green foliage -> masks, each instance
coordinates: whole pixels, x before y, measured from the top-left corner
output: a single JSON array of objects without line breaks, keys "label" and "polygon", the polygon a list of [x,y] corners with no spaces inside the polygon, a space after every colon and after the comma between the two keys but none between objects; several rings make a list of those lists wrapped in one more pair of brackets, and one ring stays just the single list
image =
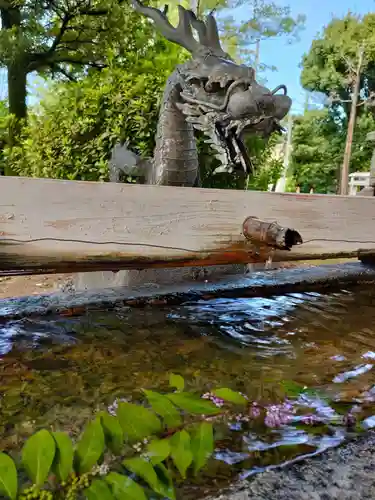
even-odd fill
[{"label": "green foliage", "polygon": [[171,373],[169,381],[170,386],[175,388],[179,391],[183,391],[185,383],[183,377],[180,375]]},{"label": "green foliage", "polygon": [[171,402],[179,408],[189,413],[197,415],[202,414],[210,415],[214,415],[220,413],[220,411],[215,405],[208,401],[202,400],[199,396],[186,392],[175,392],[167,395]]},{"label": "green foliage", "polygon": [[[158,396],[174,406],[180,417],[180,424],[166,431],[166,422],[162,425],[157,415],[151,410],[139,404],[119,403],[116,416],[102,411],[85,428],[79,441],[74,446],[68,435],[62,432],[50,432],[44,429],[39,431],[27,440],[22,451],[22,465],[32,483],[21,484],[21,475],[17,478],[17,469],[12,457],[0,452],[0,493],[11,500],[32,498],[73,500],[80,498],[91,500],[111,500],[125,498],[137,500],[147,499],[155,493],[161,497],[173,500],[177,497],[173,483],[178,477],[186,480],[190,473],[198,474],[212,455],[214,448],[213,423],[205,420],[205,415],[223,413],[227,410],[219,408],[195,394],[178,391],[167,395],[152,392],[152,397]],[[242,395],[226,388],[220,388],[213,392],[230,402],[237,404],[246,400]],[[183,388],[185,383],[182,377],[171,375],[171,384]],[[134,446],[135,439],[142,441],[146,440]],[[150,391],[144,391],[150,401]],[[21,490],[18,494],[19,482]]]},{"label": "green foliage", "polygon": [[119,500],[125,498],[131,500],[146,500],[146,496],[143,488],[129,477],[115,472],[111,472],[105,478],[107,482],[110,486],[114,497]]},{"label": "green foliage", "polygon": [[90,485],[85,491],[85,495],[88,500],[114,500],[115,497],[113,496],[109,486],[102,480],[98,479],[94,479]]},{"label": "green foliage", "polygon": [[336,192],[338,183],[339,172],[343,159],[348,121],[350,113],[350,100],[359,62],[359,52],[362,47],[364,51],[363,65],[360,69],[360,101],[367,101],[366,105],[357,107],[358,114],[354,133],[350,171],[369,171],[372,147],[366,140],[366,134],[375,128],[370,96],[375,89],[375,13],[370,13],[362,17],[348,13],[343,19],[334,18],[312,44],[309,52],[303,57],[301,79],[302,85],[308,90],[321,93],[330,98],[327,109],[311,111],[296,120],[293,135],[292,171],[295,182],[306,192],[312,185],[317,193]]},{"label": "green foliage", "polygon": [[353,71],[357,70],[359,49],[363,45],[365,55],[362,69],[362,92],[366,95],[373,81],[373,74],[375,63],[375,13],[370,13],[362,17],[350,13],[342,19],[334,18],[324,30],[320,37],[313,41],[309,53],[303,57],[302,64],[301,82],[306,89],[323,92],[328,96],[333,90],[343,99],[348,99],[353,83]]},{"label": "green foliage", "polygon": [[182,430],[175,433],[170,439],[171,455],[173,462],[183,478],[186,478],[186,472],[189,467],[193,461],[193,455],[191,450],[190,437],[189,433],[185,430]]},{"label": "green foliage", "polygon": [[145,390],[144,392],[153,411],[162,417],[165,425],[169,427],[178,426],[181,424],[181,417],[177,409],[169,400],[166,396],[149,390]]},{"label": "green foliage", "polygon": [[[346,122],[342,123],[336,119],[334,114],[328,109],[310,111],[295,120],[293,131],[293,145],[291,167],[291,171],[296,183],[300,185],[302,192],[308,192],[313,185],[315,193],[336,193],[339,172],[342,162],[346,136]],[[356,125],[353,141],[352,156],[350,168],[351,172],[369,170],[372,151],[372,144],[366,141],[366,134],[375,128],[375,121],[372,115],[367,112],[359,116]]]},{"label": "green foliage", "polygon": [[0,453],[0,494],[4,495],[12,500],[16,499],[17,495],[18,488],[17,471],[14,461],[10,457],[4,453]]},{"label": "green foliage", "polygon": [[179,52],[171,43],[160,41],[153,47],[153,55],[130,66],[112,66],[98,73],[93,73],[78,83],[55,84],[35,111],[30,113],[28,124],[24,129],[18,147],[6,150],[8,165],[20,175],[42,177],[63,178],[73,180],[106,180],[108,175],[108,161],[111,149],[120,140],[129,140],[129,147],[139,154],[152,157],[154,145],[154,138],[158,117],[158,107],[166,80],[180,58]]},{"label": "green foliage", "polygon": [[237,392],[233,391],[230,389],[225,388],[221,388],[213,391],[212,392],[213,395],[224,400],[225,401],[241,405],[246,405],[248,401],[247,400],[246,398]]},{"label": "green foliage", "polygon": [[275,146],[282,140],[278,134],[273,134],[267,142],[259,136],[249,136],[245,139],[245,143],[254,168],[254,174],[247,179],[240,175],[226,174],[214,174],[214,169],[219,166],[218,160],[212,155],[212,151],[204,141],[201,135],[198,135],[198,145],[201,179],[203,187],[235,189],[267,190],[269,184],[275,184],[280,176],[283,167],[282,161],[274,156]]},{"label": "green foliage", "polygon": [[253,176],[248,179],[247,189],[264,191],[268,190],[269,184],[275,185],[281,174],[282,173],[283,165],[282,159],[276,154],[276,150],[282,143],[283,139],[277,134],[273,134],[267,142],[262,138],[258,136],[250,137],[247,142],[247,146],[251,156],[255,171]]},{"label": "green foliage", "polygon": [[120,423],[118,419],[111,415],[106,412],[101,412],[100,416],[101,420],[101,424],[103,428],[105,439],[106,444],[113,453],[118,454],[121,452],[122,446],[124,439],[124,433]]},{"label": "green foliage", "polygon": [[25,444],[22,451],[22,462],[30,478],[36,486],[41,486],[47,478],[55,457],[56,447],[55,441],[49,431],[42,429],[28,439]]},{"label": "green foliage", "polygon": [[191,448],[193,455],[194,473],[196,474],[205,466],[211,455],[214,447],[214,443],[213,428],[211,424],[207,422],[201,422],[193,428],[191,443]]},{"label": "green foliage", "polygon": [[129,442],[135,442],[146,438],[159,432],[162,427],[161,422],[154,412],[146,408],[130,403],[123,402],[119,404],[118,413],[118,419],[126,437]]},{"label": "green foliage", "polygon": [[53,432],[52,435],[55,441],[56,447],[56,452],[54,457],[53,470],[55,474],[60,481],[66,481],[69,475],[73,469],[74,451],[72,443],[69,437],[65,433],[61,432]]},{"label": "green foliage", "polygon": [[84,432],[76,448],[75,457],[78,471],[81,473],[89,472],[103,454],[105,447],[105,441],[103,428],[100,419],[98,418],[89,423]]}]

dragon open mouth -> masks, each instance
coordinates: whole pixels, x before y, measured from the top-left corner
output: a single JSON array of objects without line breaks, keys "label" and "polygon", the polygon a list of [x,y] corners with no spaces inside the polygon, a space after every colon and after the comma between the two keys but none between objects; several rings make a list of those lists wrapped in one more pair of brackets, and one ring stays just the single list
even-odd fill
[{"label": "dragon open mouth", "polygon": [[[216,157],[220,160],[221,166],[216,169],[214,173],[228,172],[246,175],[252,174],[254,169],[244,141],[246,134],[260,134],[267,138],[275,131],[279,132],[283,130],[280,124],[280,119],[286,115],[291,105],[291,100],[286,94],[286,87],[282,85],[271,91],[259,85],[255,81],[248,78],[242,78],[232,81],[207,81],[191,78],[188,85],[181,92],[182,103],[177,106],[186,116],[186,120],[207,136],[207,141],[216,151]],[[282,95],[276,94],[279,90],[285,91]]]},{"label": "dragon open mouth", "polygon": [[225,130],[220,124],[216,124],[216,131],[222,142],[226,146],[230,160],[230,162],[226,165],[222,165],[215,170],[215,173],[226,172],[231,173],[235,171],[242,174],[253,172],[253,166],[243,141],[242,137],[238,136],[230,129],[227,133]]}]

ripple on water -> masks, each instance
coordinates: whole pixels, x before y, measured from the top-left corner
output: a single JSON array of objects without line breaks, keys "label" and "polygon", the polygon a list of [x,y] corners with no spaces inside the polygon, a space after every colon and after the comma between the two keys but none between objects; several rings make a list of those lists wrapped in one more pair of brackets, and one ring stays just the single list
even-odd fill
[{"label": "ripple on water", "polygon": [[267,298],[237,298],[190,302],[175,307],[138,309],[122,308],[110,312],[93,310],[74,318],[56,316],[18,320],[0,326],[0,358],[2,402],[0,409],[0,426],[3,431],[3,446],[9,446],[15,434],[22,435],[22,421],[37,421],[37,425],[47,425],[55,420],[63,429],[80,428],[81,420],[86,421],[91,410],[101,404],[107,405],[116,397],[130,397],[137,388],[166,389],[170,371],[182,373],[191,389],[203,391],[214,386],[227,386],[245,393],[252,399],[267,405],[277,403],[285,392],[285,380],[315,390],[314,394],[304,394],[294,402],[300,409],[307,408],[322,420],[331,423],[318,429],[301,428],[298,418],[272,432],[261,425],[234,425],[215,453],[218,460],[236,467],[238,471],[254,472],[282,461],[294,460],[337,444],[345,438],[345,426],[339,425],[340,411],[348,412],[352,404],[367,403],[366,427],[373,425],[372,404],[375,400],[375,382],[373,366],[375,358],[375,292],[368,290],[352,292],[345,290],[335,293],[297,293]]}]

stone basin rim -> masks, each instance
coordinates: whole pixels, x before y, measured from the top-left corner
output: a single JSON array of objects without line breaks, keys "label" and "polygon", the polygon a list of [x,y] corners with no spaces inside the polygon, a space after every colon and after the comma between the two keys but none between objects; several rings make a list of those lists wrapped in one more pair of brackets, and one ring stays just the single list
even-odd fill
[{"label": "stone basin rim", "polygon": [[335,291],[346,287],[367,286],[375,283],[375,267],[361,262],[351,262],[337,265],[328,264],[311,267],[302,267],[254,272],[250,275],[227,275],[211,282],[197,281],[189,281],[176,285],[120,287],[73,292],[60,292],[22,297],[9,298],[0,300],[0,322],[24,317],[66,313],[70,315],[83,313],[87,308],[106,308],[110,309],[121,306],[136,307],[177,305],[188,301],[207,300],[217,298],[254,297],[266,297],[301,292]]}]

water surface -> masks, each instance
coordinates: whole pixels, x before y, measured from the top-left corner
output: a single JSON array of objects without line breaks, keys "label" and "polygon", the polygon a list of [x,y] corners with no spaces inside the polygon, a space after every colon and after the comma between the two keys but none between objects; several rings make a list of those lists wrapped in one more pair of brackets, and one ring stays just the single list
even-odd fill
[{"label": "water surface", "polygon": [[[332,422],[321,426],[302,426],[294,421],[277,428],[268,428],[257,423],[241,422],[225,430],[221,429],[216,452],[217,464],[201,481],[206,492],[226,481],[234,469],[245,476],[266,466],[273,465],[338,444],[354,431],[341,420],[354,407],[361,411],[362,427],[370,426],[375,394],[375,291],[366,289],[361,291],[343,291],[324,295],[317,293],[292,294],[270,298],[239,298],[192,302],[174,307],[134,309],[120,308],[114,311],[92,310],[79,317],[53,316],[10,321],[0,326],[0,349],[1,391],[0,410],[1,448],[9,450],[19,447],[25,437],[39,427],[50,426],[77,434],[96,409],[112,404],[116,398],[138,398],[140,388],[167,390],[169,373],[174,372],[184,376],[189,389],[205,392],[213,387],[224,386],[240,391],[263,405],[278,404],[284,400],[286,388],[298,384],[311,390],[296,401],[299,407],[308,406],[316,415],[325,416]],[[184,498],[197,494],[191,485]]]}]

